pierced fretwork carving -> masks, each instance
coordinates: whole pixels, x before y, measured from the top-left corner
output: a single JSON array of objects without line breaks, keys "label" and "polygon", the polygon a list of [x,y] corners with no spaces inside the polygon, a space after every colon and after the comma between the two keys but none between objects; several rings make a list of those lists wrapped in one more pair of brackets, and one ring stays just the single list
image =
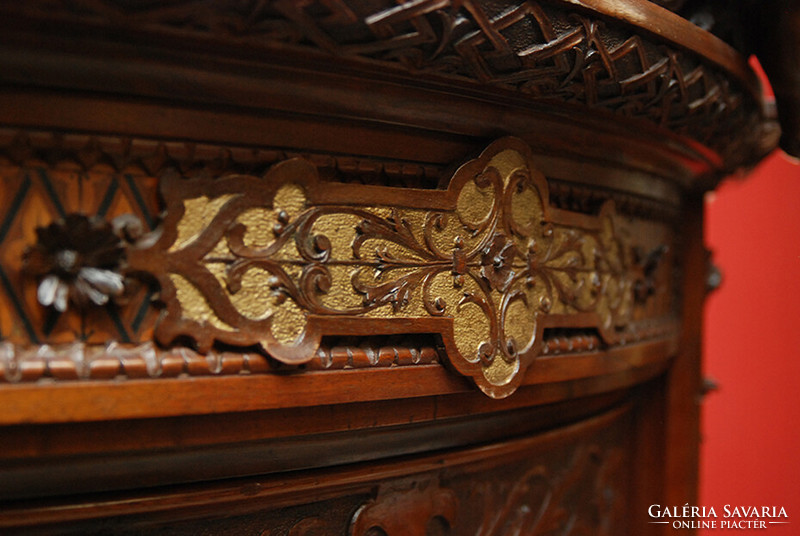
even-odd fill
[{"label": "pierced fretwork carving", "polygon": [[159,240],[150,248],[129,250],[130,269],[152,273],[159,281],[166,310],[155,332],[162,345],[188,336],[205,352],[216,342],[246,346],[258,344],[278,360],[294,365],[311,361],[324,334],[353,335],[432,332],[441,335],[450,363],[491,396],[506,396],[516,389],[525,370],[540,352],[544,327],[596,327],[606,345],[618,342],[635,316],[635,287],[643,271],[635,262],[631,241],[618,228],[620,222],[612,202],[605,203],[596,217],[550,208],[547,182],[535,166],[529,150],[521,141],[507,137],[492,144],[480,157],[465,164],[455,173],[446,191],[424,191],[322,183],[310,162],[297,159],[279,163],[262,178],[247,176],[187,180],[172,174],[161,181],[167,212]]}]

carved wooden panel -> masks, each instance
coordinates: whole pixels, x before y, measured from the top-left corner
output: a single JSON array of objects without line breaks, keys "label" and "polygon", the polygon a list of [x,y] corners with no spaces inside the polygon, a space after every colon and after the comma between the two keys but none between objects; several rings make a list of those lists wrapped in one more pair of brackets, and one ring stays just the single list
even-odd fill
[{"label": "carved wooden panel", "polygon": [[[537,354],[587,350],[670,334],[675,323],[671,293],[671,230],[666,222],[634,220],[617,212],[613,202],[560,185],[552,196],[526,145],[511,138],[499,141],[454,173],[446,190],[398,189],[321,180],[326,167],[306,158],[282,160],[259,177],[250,174],[213,177],[213,169],[185,167],[165,154],[149,166],[162,176],[156,180],[141,159],[101,150],[91,142],[71,160],[37,161],[33,147],[17,135],[9,152],[7,210],[0,241],[9,244],[2,270],[6,299],[1,354],[7,381],[33,380],[46,374],[57,378],[108,378],[123,373],[132,377],[265,371],[265,357],[247,348],[257,344],[272,357],[287,364],[309,363],[321,350],[322,335],[350,335],[432,333],[441,336],[449,363],[494,397],[512,393]],[[376,346],[370,363],[400,364],[397,352],[434,356],[436,341],[384,354]],[[166,348],[192,339],[203,356],[189,348],[166,351],[149,343],[157,312],[152,305],[155,296],[166,306],[155,328],[155,339]],[[544,330],[558,327],[584,330],[547,339]],[[165,219],[157,220],[156,183],[165,201]],[[558,208],[582,197],[588,201],[579,212]],[[69,345],[26,349],[23,343],[44,341]],[[238,346],[240,354],[220,353],[215,342]],[[637,214],[636,205],[625,201],[626,210]]]},{"label": "carved wooden panel", "polygon": [[624,534],[626,526],[624,502],[628,484],[624,465],[628,454],[623,448],[590,442],[566,448],[559,456],[547,455],[517,464],[496,466],[489,472],[452,478],[443,483],[440,479],[432,478],[382,486],[376,498],[363,504],[352,518],[349,535],[356,536],[376,534],[418,536],[468,534],[478,536],[496,536],[514,534],[530,536],[555,534],[608,536]]},{"label": "carved wooden panel", "polygon": [[702,194],[727,171],[754,163],[777,137],[745,58],[676,14],[682,0],[222,0],[218,1],[0,0],[0,382],[5,450],[0,456],[4,486],[0,523],[4,530],[91,533],[231,534],[269,536],[630,535],[648,532],[631,517],[649,497],[681,505],[695,494],[702,280]]},{"label": "carved wooden panel", "polygon": [[[529,536],[561,535],[626,536],[640,533],[633,519],[645,519],[625,511],[634,491],[630,468],[633,461],[630,413],[619,408],[589,420],[535,437],[526,437],[479,448],[448,452],[411,461],[379,463],[366,467],[344,467],[320,477],[312,489],[298,494],[297,484],[290,478],[276,489],[270,482],[243,484],[232,505],[240,514],[224,516],[199,512],[203,520],[159,524],[148,518],[116,518],[100,521],[102,529],[129,535],[131,525],[145,527],[153,534],[201,534],[279,536],[506,536],[515,534]],[[314,494],[335,495],[335,499],[314,500]],[[92,534],[95,525],[85,525],[85,534]],[[170,501],[180,504],[180,493]],[[204,500],[203,491],[198,491],[197,499]],[[271,506],[277,501],[282,508]]]},{"label": "carved wooden panel", "polygon": [[[4,186],[0,191],[0,285],[0,340],[23,347],[30,344],[86,343],[86,352],[94,352],[99,345],[113,341],[124,344],[150,342],[157,313],[150,305],[155,292],[128,278],[124,296],[118,296],[97,308],[42,308],[37,302],[35,278],[49,271],[49,266],[29,266],[23,271],[24,253],[38,242],[37,229],[44,229],[69,216],[80,214],[98,223],[127,215],[120,223],[134,223],[142,234],[154,230],[160,221],[161,206],[158,200],[159,178],[166,170],[177,170],[185,177],[223,175],[233,173],[263,174],[272,164],[300,155],[282,150],[237,148],[120,137],[0,129],[0,177]],[[302,157],[315,164],[321,176],[330,181],[426,188],[435,187],[441,172],[437,166],[365,158],[303,153]],[[95,254],[94,243],[73,225],[64,225],[43,248],[44,253],[69,240],[86,245],[86,253]],[[160,350],[144,347],[142,354]],[[125,262],[116,262],[113,268],[121,269]]]},{"label": "carved wooden panel", "polygon": [[[624,340],[639,306],[639,317],[652,293],[652,273],[668,244],[656,244],[650,259],[641,258],[645,244],[633,245],[620,230],[620,219],[609,202],[594,216],[570,213],[549,207],[547,183],[534,166],[529,150],[518,140],[505,139],[492,144],[478,159],[468,162],[455,173],[446,191],[402,191],[321,183],[315,167],[304,160],[288,160],[274,167],[262,178],[247,176],[186,180],[171,174],[161,180],[168,213],[156,242],[128,249],[129,272],[151,273],[158,279],[166,309],[154,334],[163,345],[188,336],[206,353],[215,341],[242,346],[259,345],[276,359],[291,364],[306,363],[319,347],[322,335],[432,332],[441,335],[450,363],[491,396],[508,396],[519,384],[522,374],[540,352],[544,327],[596,327],[606,345]],[[665,239],[664,229],[647,240]],[[665,315],[670,311],[662,309],[648,314]]]}]

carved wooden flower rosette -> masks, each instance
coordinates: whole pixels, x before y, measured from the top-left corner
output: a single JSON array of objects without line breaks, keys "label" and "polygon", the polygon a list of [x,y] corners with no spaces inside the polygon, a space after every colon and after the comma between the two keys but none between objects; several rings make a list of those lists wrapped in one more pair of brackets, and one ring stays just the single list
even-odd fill
[{"label": "carved wooden flower rosette", "polygon": [[130,251],[130,268],[154,273],[160,283],[166,308],[155,333],[160,342],[168,345],[181,336],[193,339],[202,352],[216,341],[236,345],[260,345],[276,359],[293,365],[311,360],[323,335],[349,335],[434,332],[440,334],[450,363],[493,398],[512,394],[540,349],[544,327],[596,327],[604,341],[613,344],[632,314],[636,273],[630,249],[615,229],[616,214],[610,201],[594,216],[549,207],[547,182],[534,165],[528,147],[518,139],[504,138],[490,145],[478,158],[460,166],[444,192],[321,182],[314,165],[300,158],[281,162],[261,177],[235,175],[212,180],[165,176],[162,185],[167,211],[161,236],[151,248]]}]

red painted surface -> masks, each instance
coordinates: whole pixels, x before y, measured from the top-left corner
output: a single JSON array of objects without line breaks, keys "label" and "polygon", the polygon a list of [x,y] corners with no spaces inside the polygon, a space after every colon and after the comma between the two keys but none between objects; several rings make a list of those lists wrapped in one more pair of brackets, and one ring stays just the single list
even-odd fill
[{"label": "red painted surface", "polygon": [[[800,165],[794,165],[776,152],[760,165],[746,180],[730,179],[708,198],[705,240],[724,276],[722,287],[708,298],[705,313],[705,375],[719,382],[719,390],[706,397],[703,410],[700,505],[714,506],[719,520],[724,518],[723,505],[784,506],[789,517],[789,525],[769,525],[766,530],[736,532],[782,535],[800,535]],[[699,530],[700,535],[721,534],[725,530]]]}]

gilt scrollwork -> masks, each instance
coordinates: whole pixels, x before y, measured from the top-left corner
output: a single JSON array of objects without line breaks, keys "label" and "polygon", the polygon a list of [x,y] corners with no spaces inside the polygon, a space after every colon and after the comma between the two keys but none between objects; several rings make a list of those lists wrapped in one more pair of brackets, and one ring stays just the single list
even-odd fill
[{"label": "gilt scrollwork", "polygon": [[536,168],[529,150],[521,141],[507,137],[490,145],[481,156],[457,169],[446,191],[418,191],[320,182],[313,164],[298,158],[275,165],[264,177],[230,176],[214,180],[164,176],[162,188],[168,211],[160,238],[152,247],[133,249],[129,254],[130,268],[153,273],[160,283],[167,307],[155,334],[164,345],[187,335],[205,352],[217,341],[237,345],[259,345],[281,362],[296,364],[311,360],[323,334],[417,333],[434,332],[441,335],[450,363],[492,397],[508,396],[519,384],[523,374],[540,350],[545,326],[596,327],[605,343],[615,343],[631,317],[642,271],[618,226],[613,202],[607,202],[596,215],[579,214],[550,207],[546,180]]}]

